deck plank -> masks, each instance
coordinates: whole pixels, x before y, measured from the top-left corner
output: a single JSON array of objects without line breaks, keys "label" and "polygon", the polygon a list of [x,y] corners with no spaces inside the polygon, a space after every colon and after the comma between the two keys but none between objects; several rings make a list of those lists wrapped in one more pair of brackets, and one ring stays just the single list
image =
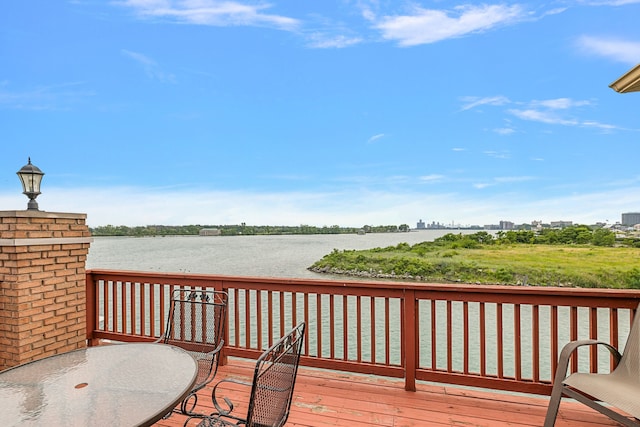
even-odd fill
[{"label": "deck plank", "polygon": [[[378,426],[397,427],[430,426],[526,427],[542,425],[548,402],[547,397],[519,394],[512,394],[465,388],[450,385],[417,383],[417,392],[405,391],[401,380],[354,374],[301,367],[296,382],[295,395],[287,425],[291,427],[308,427],[341,426],[362,427]],[[585,427],[616,426],[617,423],[581,404],[563,399],[556,427]],[[221,366],[214,382],[227,378],[251,381],[253,362],[232,358],[226,366]],[[225,386],[224,392],[238,405],[234,412],[246,413],[246,389]],[[199,393],[199,410],[212,413],[211,390],[209,386]],[[179,414],[175,414],[155,426],[169,427],[182,426],[187,418]]]}]

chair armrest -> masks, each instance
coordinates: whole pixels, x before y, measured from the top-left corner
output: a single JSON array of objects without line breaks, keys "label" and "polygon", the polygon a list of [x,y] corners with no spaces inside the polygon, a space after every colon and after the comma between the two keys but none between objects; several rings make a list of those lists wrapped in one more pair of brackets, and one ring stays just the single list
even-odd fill
[{"label": "chair armrest", "polygon": [[217,390],[219,385],[229,383],[242,385],[243,386],[252,387],[253,384],[249,382],[232,379],[224,379],[219,382],[213,387],[212,392],[212,401],[216,410],[219,414],[224,416],[228,415],[233,411],[234,407],[233,403],[230,399],[226,397],[222,397],[222,399],[225,403],[227,407],[226,409],[222,407],[216,396]]},{"label": "chair armrest", "polygon": [[609,344],[601,341],[589,339],[587,340],[578,340],[567,343],[563,348],[560,355],[554,383],[563,381],[566,377],[567,372],[570,359],[577,349],[584,346],[595,346],[602,345],[614,356],[616,366],[622,357],[618,350]]},{"label": "chair armrest", "polygon": [[225,343],[223,339],[222,339],[216,348],[210,352],[209,352],[206,354],[214,355],[219,352],[220,352]]},{"label": "chair armrest", "polygon": [[616,365],[620,362],[621,356],[619,352],[612,346],[604,342],[590,339],[586,340],[578,340],[567,343],[563,348],[560,355],[557,368],[554,379],[548,408],[544,423],[544,427],[551,427],[555,425],[559,406],[562,395],[566,388],[564,384],[568,369],[569,361],[578,348],[585,346],[593,346],[602,345],[609,350],[614,357]]}]

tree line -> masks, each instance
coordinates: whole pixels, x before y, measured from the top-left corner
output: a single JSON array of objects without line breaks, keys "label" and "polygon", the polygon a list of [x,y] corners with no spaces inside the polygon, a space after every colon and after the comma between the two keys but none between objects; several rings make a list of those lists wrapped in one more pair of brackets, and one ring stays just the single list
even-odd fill
[{"label": "tree line", "polygon": [[376,226],[366,225],[362,227],[343,227],[336,225],[319,227],[310,225],[288,226],[274,226],[266,225],[258,226],[243,223],[235,225],[183,225],[179,226],[157,225],[136,226],[132,227],[121,225],[117,226],[111,225],[90,227],[91,235],[96,236],[120,236],[139,237],[181,235],[198,235],[201,229],[220,229],[220,235],[225,236],[252,235],[274,235],[297,234],[353,234],[361,232],[370,233],[407,232],[411,228],[406,224],[398,225],[380,225]]},{"label": "tree line", "polygon": [[[529,244],[565,245],[577,244],[581,245],[590,244],[597,246],[613,246],[617,242],[615,233],[608,229],[602,228],[592,228],[586,225],[575,225],[559,229],[543,229],[539,231],[527,230],[519,230],[499,231],[494,235],[483,231],[471,234],[454,234],[450,233],[434,240],[435,245],[440,243],[450,245],[454,247],[473,248],[485,244],[514,244],[518,243]],[[634,240],[621,242],[633,247]]]}]

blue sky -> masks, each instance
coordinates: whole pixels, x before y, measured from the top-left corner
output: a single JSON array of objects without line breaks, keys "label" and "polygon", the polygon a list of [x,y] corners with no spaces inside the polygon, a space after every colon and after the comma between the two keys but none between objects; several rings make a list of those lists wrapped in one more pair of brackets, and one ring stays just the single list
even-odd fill
[{"label": "blue sky", "polygon": [[517,222],[568,220],[580,223],[619,222],[621,212],[640,211],[639,117],[640,93],[618,94],[607,86],[640,62],[640,0],[477,2],[470,1],[338,0],[307,1],[193,0],[11,0],[3,3],[0,21],[0,210],[26,209],[26,201],[15,173],[30,159],[45,172],[39,204],[45,211],[86,213],[88,225],[207,224],[333,225],[352,226],[429,222],[484,225],[506,220]]}]

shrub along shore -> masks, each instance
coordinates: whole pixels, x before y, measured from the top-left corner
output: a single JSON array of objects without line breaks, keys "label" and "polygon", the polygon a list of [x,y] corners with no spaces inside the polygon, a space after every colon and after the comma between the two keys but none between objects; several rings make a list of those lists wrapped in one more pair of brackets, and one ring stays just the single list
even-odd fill
[{"label": "shrub along shore", "polygon": [[578,287],[599,288],[621,288],[640,289],[640,243],[634,239],[616,240],[614,233],[605,229],[591,229],[586,226],[573,226],[561,230],[523,231],[498,232],[496,236],[483,231],[472,234],[448,234],[431,242],[424,242],[413,245],[402,243],[395,246],[365,250],[334,250],[312,265],[309,270],[322,273],[395,280],[410,280],[424,282]]}]

